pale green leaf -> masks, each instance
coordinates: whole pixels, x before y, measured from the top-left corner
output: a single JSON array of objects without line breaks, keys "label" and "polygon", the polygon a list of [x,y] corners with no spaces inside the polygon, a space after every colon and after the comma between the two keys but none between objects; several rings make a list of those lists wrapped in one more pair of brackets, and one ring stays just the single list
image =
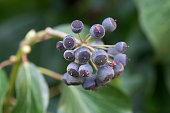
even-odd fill
[{"label": "pale green leaf", "polygon": [[1,69],[0,70],[0,113],[2,113],[2,105],[3,99],[7,91],[7,83],[8,85],[7,77],[6,73]]},{"label": "pale green leaf", "polygon": [[107,87],[103,87],[101,88],[97,91],[89,91],[85,90],[80,86],[64,86],[63,84],[62,91],[62,95],[58,109],[58,113],[131,113],[131,106],[130,101],[127,95],[126,95],[120,90],[115,87],[108,85]]},{"label": "pale green leaf", "polygon": [[48,87],[46,82],[42,75],[39,71],[38,69],[34,64],[30,63],[24,63],[19,69],[19,71],[16,80],[16,89],[17,99],[17,103],[13,111],[13,113],[46,113],[47,107],[48,107],[49,95]]}]

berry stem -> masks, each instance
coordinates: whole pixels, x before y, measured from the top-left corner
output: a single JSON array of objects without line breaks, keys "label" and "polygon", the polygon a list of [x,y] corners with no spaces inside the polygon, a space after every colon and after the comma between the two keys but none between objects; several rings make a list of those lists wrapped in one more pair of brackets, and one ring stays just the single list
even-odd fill
[{"label": "berry stem", "polygon": [[93,62],[91,58],[90,61],[91,63],[97,72],[98,69],[94,63]]},{"label": "berry stem", "polygon": [[87,34],[84,40],[85,43],[86,41],[90,35],[91,34]]},{"label": "berry stem", "polygon": [[48,69],[42,67],[38,67],[38,68],[42,74],[43,74],[56,79],[58,80],[62,80],[62,75]]},{"label": "berry stem", "polygon": [[79,47],[76,47],[73,51],[75,52]]},{"label": "berry stem", "polygon": [[86,47],[92,52],[96,51],[95,50],[95,49],[89,46],[84,46]]},{"label": "berry stem", "polygon": [[83,41],[81,37],[80,33],[78,33],[78,37],[79,37],[81,43],[83,43]]},{"label": "berry stem", "polygon": [[89,45],[92,47],[114,47],[114,45]]},{"label": "berry stem", "polygon": [[107,54],[112,58],[114,58],[114,56],[110,54]]},{"label": "berry stem", "polygon": [[108,49],[104,47],[95,47],[101,49],[102,49],[107,51]]},{"label": "berry stem", "polygon": [[93,37],[90,36],[84,41],[87,42]]}]

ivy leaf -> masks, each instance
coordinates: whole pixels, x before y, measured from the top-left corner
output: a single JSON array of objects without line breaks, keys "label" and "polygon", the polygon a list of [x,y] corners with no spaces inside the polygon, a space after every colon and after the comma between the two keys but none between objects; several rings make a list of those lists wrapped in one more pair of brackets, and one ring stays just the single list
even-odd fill
[{"label": "ivy leaf", "polygon": [[161,59],[170,61],[170,53],[168,48],[170,48],[170,43],[169,45],[170,40],[169,35],[170,37],[170,24],[169,26],[170,20],[170,14],[169,16],[170,8],[170,0],[134,0],[135,3],[138,9],[140,18],[140,22],[143,29],[143,30],[149,39],[153,46],[157,54],[158,58],[163,58]]},{"label": "ivy leaf", "polygon": [[7,80],[7,76],[5,72],[3,71],[5,70],[0,69],[0,88],[1,86],[0,91],[0,113],[2,113],[2,105],[3,99],[7,91],[7,85],[8,81]]},{"label": "ivy leaf", "polygon": [[79,113],[83,111],[83,113],[130,113],[132,112],[131,109],[130,101],[127,95],[126,95],[120,90],[110,85],[106,86],[108,87],[103,87],[101,88],[97,91],[89,91],[85,90],[80,86],[64,86],[63,84],[62,91],[62,95],[58,109],[58,113]]},{"label": "ivy leaf", "polygon": [[34,64],[30,63],[24,63],[19,69],[19,71],[16,80],[16,89],[17,99],[17,103],[14,109],[13,108],[13,113],[46,113],[48,105],[49,97],[49,92],[47,84],[43,76],[39,71],[38,69]]}]

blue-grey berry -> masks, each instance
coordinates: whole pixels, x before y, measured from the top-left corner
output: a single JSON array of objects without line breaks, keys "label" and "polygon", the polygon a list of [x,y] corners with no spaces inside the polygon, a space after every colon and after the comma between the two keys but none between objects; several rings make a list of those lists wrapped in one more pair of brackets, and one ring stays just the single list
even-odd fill
[{"label": "blue-grey berry", "polygon": [[116,63],[116,66],[112,69],[114,69],[115,76],[113,77],[118,77],[123,71],[124,70],[124,66],[120,63]]},{"label": "blue-grey berry", "polygon": [[105,85],[110,82],[110,81],[114,76],[114,72],[113,68],[107,65],[103,65],[105,66],[102,66],[98,69],[97,74],[96,81],[97,85],[101,86],[99,85]]},{"label": "blue-grey berry", "polygon": [[114,60],[115,62],[119,62],[119,63],[123,64],[124,67],[127,63],[127,61],[128,59],[126,54],[125,54],[120,53],[114,56]]},{"label": "blue-grey berry", "polygon": [[113,56],[114,56],[120,53],[115,47],[109,47],[108,50],[108,54],[112,55]]},{"label": "blue-grey berry", "polygon": [[93,75],[87,78],[84,78],[84,80],[82,86],[84,89],[89,90],[97,90],[98,88],[97,84],[96,83],[96,75]]},{"label": "blue-grey berry", "polygon": [[105,19],[104,19],[102,23],[103,27],[104,27],[106,32],[112,32],[116,29],[117,25],[115,20],[113,18],[109,17]]},{"label": "blue-grey berry", "polygon": [[67,70],[68,74],[74,77],[78,77],[79,75],[78,68],[79,70],[79,65],[77,63],[73,62],[72,62],[67,66]]},{"label": "blue-grey berry", "polygon": [[78,20],[74,20],[71,24],[71,28],[74,33],[80,33],[84,27],[84,23],[83,25],[82,21]]},{"label": "blue-grey berry", "polygon": [[76,41],[74,37],[70,35],[68,35],[64,37],[63,42],[63,46],[67,49],[73,49],[75,47],[76,43]]},{"label": "blue-grey berry", "polygon": [[91,74],[92,76],[93,70],[90,64],[84,64],[80,66],[79,69],[79,75],[83,77],[89,77]]},{"label": "blue-grey berry", "polygon": [[108,58],[108,54],[103,50],[101,49],[99,49],[95,51],[92,53],[92,60],[95,65],[100,66],[106,64]]},{"label": "blue-grey berry", "polygon": [[105,33],[105,30],[103,26],[99,24],[94,24],[90,29],[90,36],[96,39],[100,39],[104,37]]},{"label": "blue-grey berry", "polygon": [[75,77],[71,76],[67,73],[66,72],[63,76],[63,82],[67,85],[79,85],[83,83],[83,78],[81,77]]},{"label": "blue-grey berry", "polygon": [[63,45],[63,41],[58,41],[56,45],[56,50],[57,48],[60,52],[61,51],[65,49]]},{"label": "blue-grey berry", "polygon": [[80,64],[86,64],[90,59],[90,50],[86,47],[84,46],[82,46],[78,48],[75,53],[75,57],[76,61]]},{"label": "blue-grey berry", "polygon": [[101,40],[96,40],[90,43],[92,44],[89,45],[104,45],[104,42]]},{"label": "blue-grey berry", "polygon": [[124,42],[119,42],[115,44],[115,48],[118,52],[123,53],[127,50],[128,47],[126,43]]},{"label": "blue-grey berry", "polygon": [[100,88],[102,86],[104,86],[108,84],[111,80],[112,79],[108,79],[104,81],[99,80],[99,78],[96,78],[96,85]]},{"label": "blue-grey berry", "polygon": [[66,50],[64,53],[64,58],[69,61],[71,61],[75,58],[74,51],[72,50]]}]

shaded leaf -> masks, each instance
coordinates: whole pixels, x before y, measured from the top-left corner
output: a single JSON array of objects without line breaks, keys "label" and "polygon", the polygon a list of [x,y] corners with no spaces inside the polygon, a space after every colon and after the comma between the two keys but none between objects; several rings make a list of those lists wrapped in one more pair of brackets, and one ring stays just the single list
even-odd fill
[{"label": "shaded leaf", "polygon": [[7,84],[8,86],[7,82],[8,84],[7,77],[7,76],[5,72],[1,69],[0,70],[0,113],[2,113],[2,105],[3,99],[7,91]]},{"label": "shaded leaf", "polygon": [[141,25],[143,29],[143,30],[151,42],[154,48],[157,53],[157,55],[165,60],[170,60],[170,53],[168,48],[170,47],[170,43],[169,45],[170,40],[169,35],[170,37],[170,27],[168,23],[170,23],[170,14],[169,16],[170,8],[170,0],[134,0],[134,1],[136,4],[139,11],[140,21]]},{"label": "shaded leaf", "polygon": [[166,64],[165,67],[165,81],[167,88],[169,92],[170,95],[170,65],[168,64]]},{"label": "shaded leaf", "polygon": [[129,98],[120,90],[112,86],[108,85],[107,87],[103,87],[101,88],[97,91],[89,91],[85,90],[80,86],[64,86],[63,84],[62,91],[62,95],[58,109],[58,113],[82,113],[80,112],[87,113],[131,113],[131,106]]},{"label": "shaded leaf", "polygon": [[30,63],[24,63],[19,69],[19,70],[16,81],[16,89],[17,99],[17,103],[14,109],[13,108],[13,113],[45,113],[47,109],[49,98],[49,93],[47,84],[42,75],[34,64]]}]

